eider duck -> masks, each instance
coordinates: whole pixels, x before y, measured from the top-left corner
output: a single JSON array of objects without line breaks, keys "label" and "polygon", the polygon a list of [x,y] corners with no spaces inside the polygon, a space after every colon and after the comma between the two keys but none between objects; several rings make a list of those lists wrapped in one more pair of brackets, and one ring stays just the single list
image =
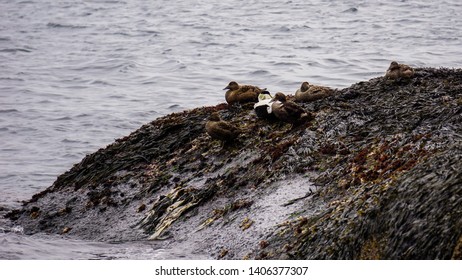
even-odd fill
[{"label": "eider duck", "polygon": [[302,83],[300,88],[295,92],[295,100],[301,102],[308,102],[318,100],[326,97],[330,95],[334,92],[333,89],[329,88],[330,87],[322,86],[312,85],[305,81],[305,82]]},{"label": "eider duck", "polygon": [[257,117],[261,118],[268,119],[274,116],[271,111],[271,105],[273,101],[270,92],[265,90],[257,96],[259,101],[254,105],[254,109],[256,113]]},{"label": "eider duck", "polygon": [[223,90],[227,90],[225,97],[227,103],[231,105],[237,103],[258,102],[258,95],[266,89],[261,89],[255,86],[249,85],[239,85],[236,81],[231,81]]},{"label": "eider duck", "polygon": [[211,138],[219,140],[225,143],[229,143],[236,139],[241,132],[241,130],[233,125],[225,121],[221,120],[217,112],[213,112],[209,117],[206,123],[205,128],[207,134],[211,136]]},{"label": "eider duck", "polygon": [[274,103],[273,101],[271,108],[272,113],[280,120],[288,123],[295,124],[299,124],[305,121],[311,120],[314,116],[310,113],[305,112],[305,110],[301,107],[295,103],[291,101],[287,101],[286,96],[282,93],[278,91],[273,99]]},{"label": "eider duck", "polygon": [[387,71],[386,72],[385,77],[386,79],[395,80],[402,78],[406,79],[410,79],[414,74],[415,73],[414,69],[409,66],[404,64],[400,64],[396,61],[392,61]]}]

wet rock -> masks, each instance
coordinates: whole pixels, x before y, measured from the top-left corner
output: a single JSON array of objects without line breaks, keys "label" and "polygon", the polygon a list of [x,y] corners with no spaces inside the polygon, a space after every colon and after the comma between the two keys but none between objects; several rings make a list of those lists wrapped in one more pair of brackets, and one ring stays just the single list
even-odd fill
[{"label": "wet rock", "polygon": [[[58,177],[52,186],[25,202],[23,208],[11,211],[6,216],[28,234],[42,232],[59,234],[92,240],[117,241],[152,239],[164,240],[167,247],[186,243],[190,248],[214,258],[231,259],[255,258],[275,259],[461,259],[462,221],[462,128],[462,69],[419,68],[410,80],[386,81],[383,76],[355,84],[328,97],[301,105],[306,111],[315,113],[314,119],[295,128],[277,121],[257,119],[252,106],[230,107],[224,104],[167,115],[143,126],[133,133],[86,157],[67,172]],[[243,129],[234,145],[224,146],[207,136],[204,127],[209,115],[218,111],[223,120]]]}]

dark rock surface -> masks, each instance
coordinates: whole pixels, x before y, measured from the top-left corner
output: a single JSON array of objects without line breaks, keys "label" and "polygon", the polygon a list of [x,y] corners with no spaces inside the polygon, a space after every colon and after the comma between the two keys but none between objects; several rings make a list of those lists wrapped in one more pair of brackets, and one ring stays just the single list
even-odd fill
[{"label": "dark rock surface", "polygon": [[[300,105],[315,115],[315,119],[298,126],[257,119],[251,105],[233,107],[223,104],[168,115],[143,126],[132,134],[86,157],[69,171],[58,177],[51,187],[36,195],[20,209],[9,212],[6,216],[32,234],[40,232],[64,234],[84,239],[119,242],[144,239],[163,239],[168,246],[184,246],[212,258],[329,259],[462,259],[462,69],[416,69],[415,77],[407,81],[386,81],[381,77],[355,84],[324,99]],[[222,118],[243,130],[236,143],[225,145],[210,139],[203,129],[208,116],[217,110]]]}]

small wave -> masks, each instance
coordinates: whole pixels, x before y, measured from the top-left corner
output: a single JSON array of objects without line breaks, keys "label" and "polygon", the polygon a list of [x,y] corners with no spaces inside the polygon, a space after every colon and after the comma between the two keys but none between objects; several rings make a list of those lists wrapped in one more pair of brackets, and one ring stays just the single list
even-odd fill
[{"label": "small wave", "polygon": [[276,62],[278,63],[274,63],[273,65],[278,66],[297,66],[295,67],[302,66],[298,63],[292,62]]},{"label": "small wave", "polygon": [[345,60],[334,58],[327,58],[323,60],[325,61],[329,64],[344,65],[348,65],[348,64]]},{"label": "small wave", "polygon": [[79,25],[66,24],[62,24],[50,22],[47,25],[47,27],[54,28],[63,28],[76,29],[80,29],[87,28],[87,26]]},{"label": "small wave", "polygon": [[22,234],[24,233],[24,228],[20,226],[17,225],[17,226],[12,227],[11,230],[12,232]]},{"label": "small wave", "polygon": [[72,120],[72,118],[68,116],[64,116],[66,117],[54,118],[56,119],[51,119],[51,121],[63,121]]},{"label": "small wave", "polygon": [[250,72],[250,75],[263,76],[270,75],[271,73],[269,71],[265,70],[257,70]]},{"label": "small wave", "polygon": [[92,85],[100,85],[113,86],[113,84],[111,84],[111,83],[100,80],[94,80],[89,83]]},{"label": "small wave", "polygon": [[27,49],[21,48],[7,48],[5,49],[0,49],[0,52],[11,53],[22,52],[29,53],[32,51]]},{"label": "small wave", "polygon": [[9,38],[4,37],[0,37],[0,41],[11,41],[11,39]]},{"label": "small wave", "polygon": [[4,77],[0,77],[0,80],[9,81],[24,81],[24,79],[16,78]]},{"label": "small wave", "polygon": [[5,110],[0,110],[0,113],[5,113],[20,112],[16,109],[3,109]]},{"label": "small wave", "polygon": [[109,95],[108,98],[111,99],[122,99],[125,97],[121,95],[112,94],[114,95]]},{"label": "small wave", "polygon": [[314,49],[318,49],[322,47],[315,45],[306,45],[308,46],[295,47],[295,49],[302,49],[302,50],[304,49],[309,50]]},{"label": "small wave", "polygon": [[204,45],[204,47],[215,46],[220,46],[221,44],[213,42],[212,43],[208,43]]},{"label": "small wave", "polygon": [[154,80],[148,81],[144,81],[140,83],[143,85],[148,85],[157,84],[157,81],[153,79]]},{"label": "small wave", "polygon": [[0,227],[0,233],[11,233],[9,232],[20,234],[22,235],[24,232],[24,228],[20,226],[15,226],[11,228],[7,227],[3,228],[5,227]]},{"label": "small wave", "polygon": [[60,142],[65,143],[81,143],[81,141],[70,139],[64,138],[66,139],[64,139]]},{"label": "small wave", "polygon": [[140,36],[134,33],[125,32],[119,31],[121,32],[115,32],[111,34],[116,35],[118,35],[126,37],[133,37]]},{"label": "small wave", "polygon": [[139,31],[147,34],[154,34],[152,35],[157,36],[161,34],[161,32],[154,30],[141,30]]},{"label": "small wave", "polygon": [[124,1],[112,0],[105,0],[107,1],[103,1],[103,3],[110,4],[126,4],[128,3]]},{"label": "small wave", "polygon": [[286,26],[283,26],[279,28],[278,31],[283,32],[290,32],[291,30],[292,29]]},{"label": "small wave", "polygon": [[343,13],[356,13],[360,10],[357,9],[359,8],[353,7],[351,8],[350,8],[346,10],[343,11]]},{"label": "small wave", "polygon": [[35,103],[40,104],[46,104],[53,103],[49,100],[45,99],[43,100],[38,101]]}]

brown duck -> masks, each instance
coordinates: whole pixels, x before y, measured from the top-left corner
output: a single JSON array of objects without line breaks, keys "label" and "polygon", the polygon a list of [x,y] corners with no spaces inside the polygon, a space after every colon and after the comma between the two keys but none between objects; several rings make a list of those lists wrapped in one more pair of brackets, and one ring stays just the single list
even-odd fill
[{"label": "brown duck", "polygon": [[224,90],[228,89],[225,95],[226,102],[231,105],[237,103],[258,102],[258,95],[266,89],[261,89],[255,86],[249,85],[239,85],[236,81],[231,81]]},{"label": "brown duck", "polygon": [[400,64],[396,61],[392,61],[387,71],[386,70],[385,78],[388,79],[393,80],[397,80],[401,78],[408,79],[412,78],[415,72],[414,69],[409,66],[404,64]]},{"label": "brown duck", "polygon": [[295,103],[287,100],[286,96],[282,93],[278,91],[273,99],[274,101],[271,106],[271,112],[280,120],[288,123],[297,124],[313,119],[314,116],[310,113],[305,112],[305,110],[301,107]]},{"label": "brown duck", "polygon": [[205,126],[206,131],[211,137],[211,138],[219,140],[225,143],[229,143],[236,139],[241,132],[240,129],[225,121],[221,120],[218,113],[214,111],[209,117],[207,122]]},{"label": "brown duck", "polygon": [[328,87],[315,85],[312,85],[305,81],[305,82],[302,83],[300,88],[295,92],[295,100],[301,102],[309,102],[321,99],[333,94],[334,90]]}]

